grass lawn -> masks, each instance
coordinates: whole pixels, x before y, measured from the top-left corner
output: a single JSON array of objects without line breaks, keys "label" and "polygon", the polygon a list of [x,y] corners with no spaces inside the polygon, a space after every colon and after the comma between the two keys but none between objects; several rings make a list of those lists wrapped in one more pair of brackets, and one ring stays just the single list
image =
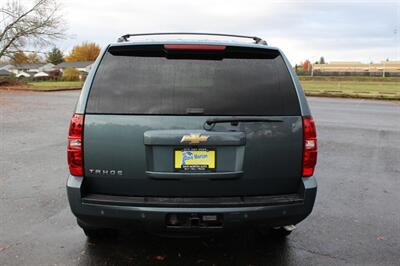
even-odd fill
[{"label": "grass lawn", "polygon": [[37,81],[33,82],[29,82],[28,84],[33,86],[36,87],[50,88],[71,87],[82,87],[83,83],[80,81]]},{"label": "grass lawn", "polygon": [[389,78],[385,79],[379,78],[376,79],[367,77],[366,78],[338,77],[318,77],[314,78],[306,77],[300,77],[301,83],[307,95],[333,96],[346,97],[375,98],[373,99],[395,99],[400,100],[400,78]]}]

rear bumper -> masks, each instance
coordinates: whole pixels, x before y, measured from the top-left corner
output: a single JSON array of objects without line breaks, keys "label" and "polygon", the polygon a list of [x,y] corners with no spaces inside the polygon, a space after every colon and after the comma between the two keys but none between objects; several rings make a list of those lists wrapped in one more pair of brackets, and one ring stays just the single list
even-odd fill
[{"label": "rear bumper", "polygon": [[[155,232],[176,231],[224,231],[240,227],[267,226],[280,226],[300,223],[311,213],[316,196],[317,184],[314,177],[303,178],[297,194],[280,196],[241,198],[240,202],[232,198],[224,198],[220,200],[196,202],[196,199],[175,199],[170,201],[160,198],[147,199],[136,197],[120,197],[93,195],[83,195],[82,191],[83,177],[69,176],[67,184],[67,193],[71,209],[81,225],[92,227],[119,228],[129,228],[142,229]],[[166,225],[166,218],[168,214],[216,214],[223,217],[223,226],[215,227],[170,227]]]}]

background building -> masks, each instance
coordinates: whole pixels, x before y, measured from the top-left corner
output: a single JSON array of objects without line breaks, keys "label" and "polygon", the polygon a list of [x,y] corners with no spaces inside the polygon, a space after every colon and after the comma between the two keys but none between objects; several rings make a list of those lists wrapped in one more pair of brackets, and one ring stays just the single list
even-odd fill
[{"label": "background building", "polygon": [[368,64],[357,62],[338,61],[336,62],[331,62],[327,64],[312,64],[312,71],[314,76],[388,76],[400,76],[400,61],[383,61],[379,63],[372,63]]}]

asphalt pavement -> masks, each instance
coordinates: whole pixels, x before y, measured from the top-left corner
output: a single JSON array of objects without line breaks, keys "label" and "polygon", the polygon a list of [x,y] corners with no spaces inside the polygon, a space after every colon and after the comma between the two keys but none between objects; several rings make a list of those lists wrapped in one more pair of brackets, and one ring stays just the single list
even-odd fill
[{"label": "asphalt pavement", "polygon": [[311,215],[284,241],[258,237],[253,231],[239,231],[233,234],[199,239],[167,239],[145,234],[131,234],[95,242],[88,241],[76,223],[67,203],[65,184],[67,175],[66,156],[66,141],[68,124],[79,92],[60,92],[44,93],[0,91],[0,265],[244,265],[400,265],[400,103],[352,99],[308,98],[317,125],[319,148],[319,156],[316,174],[319,185],[315,207]]}]

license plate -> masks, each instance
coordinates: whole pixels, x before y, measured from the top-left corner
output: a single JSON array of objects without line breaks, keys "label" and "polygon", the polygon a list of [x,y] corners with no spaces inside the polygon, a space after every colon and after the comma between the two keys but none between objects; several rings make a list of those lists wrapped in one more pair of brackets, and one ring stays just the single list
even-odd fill
[{"label": "license plate", "polygon": [[174,151],[174,166],[175,170],[180,171],[204,171],[211,170],[211,171],[215,170],[215,159],[216,155],[215,150],[200,148],[197,149],[191,148],[187,149],[180,149]]}]

